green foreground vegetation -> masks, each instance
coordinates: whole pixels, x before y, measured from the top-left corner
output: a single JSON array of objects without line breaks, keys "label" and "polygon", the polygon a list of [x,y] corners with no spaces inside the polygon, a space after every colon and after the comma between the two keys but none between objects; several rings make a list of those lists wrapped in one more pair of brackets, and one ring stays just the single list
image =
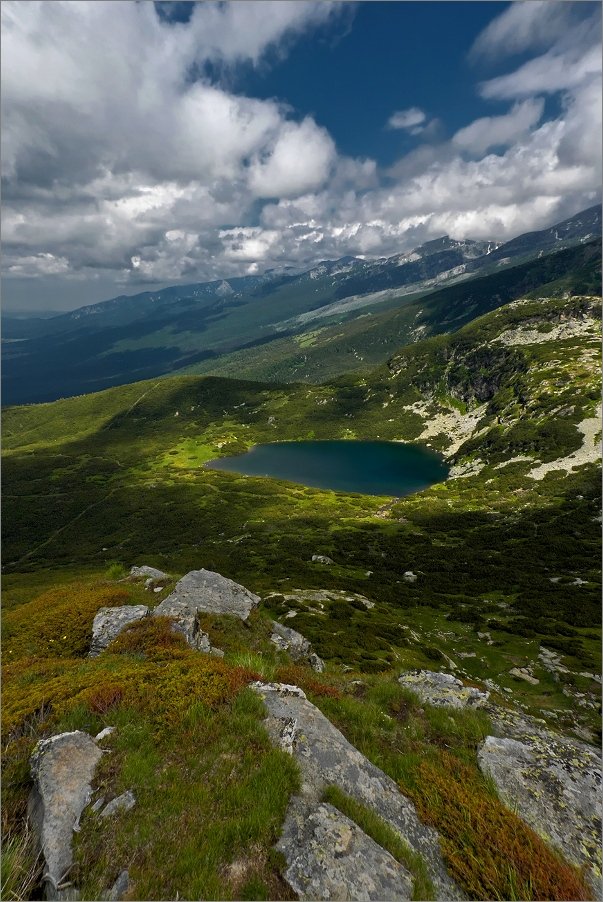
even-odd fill
[{"label": "green foreground vegetation", "polygon": [[[37,879],[23,827],[31,751],[38,738],[65,729],[99,730],[106,724],[118,726],[102,764],[101,794],[133,788],[140,802],[110,828],[85,815],[77,842],[77,880],[86,898],[99,898],[123,867],[130,866],[137,898],[290,898],[272,847],[298,778],[289,756],[272,749],[262,727],[262,705],[245,686],[256,677],[297,683],[359,749],[397,781],[424,819],[439,828],[450,870],[471,898],[587,898],[581,879],[504,807],[477,768],[475,748],[490,728],[483,714],[423,707],[395,681],[400,671],[415,667],[448,670],[451,660],[465,680],[491,681],[500,702],[507,698],[569,733],[596,740],[599,727],[600,617],[599,585],[600,473],[596,460],[599,343],[596,298],[531,299],[501,308],[448,335],[437,336],[403,349],[385,367],[318,385],[266,384],[192,375],[156,380],[44,405],[6,409],[4,416],[4,829],[14,850],[20,841],[26,865],[10,868],[9,898],[27,898],[28,888],[15,888],[19,872]],[[212,470],[207,462],[264,441],[314,438],[417,440],[445,453],[454,467],[450,480],[404,499],[345,494]],[[201,626],[226,654],[223,661],[193,653],[159,620],[129,629],[98,659],[86,659],[94,614],[101,606],[160,601],[174,583],[155,597],[121,578],[133,564],[157,565],[175,578],[201,566],[237,580],[264,599],[249,628],[225,618],[209,618]],[[325,676],[292,664],[269,643],[269,618],[286,616],[328,664]],[[344,799],[332,802],[403,861],[404,849]],[[554,673],[538,657],[542,646],[556,653],[566,671]],[[518,680],[509,670],[529,666],[538,684]],[[425,899],[430,894],[415,863],[415,891]],[[329,555],[334,564],[311,562],[312,554]]]}]

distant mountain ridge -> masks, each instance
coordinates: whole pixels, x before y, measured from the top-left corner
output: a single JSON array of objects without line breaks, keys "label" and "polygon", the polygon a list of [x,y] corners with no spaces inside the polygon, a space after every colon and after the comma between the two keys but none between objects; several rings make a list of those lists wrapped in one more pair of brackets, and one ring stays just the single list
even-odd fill
[{"label": "distant mountain ridge", "polygon": [[316,329],[315,319],[342,323],[386,305],[403,306],[429,292],[482,277],[597,239],[601,232],[601,208],[596,206],[541,232],[528,233],[501,245],[494,241],[458,240],[445,236],[427,242],[410,252],[370,261],[348,256],[332,261],[324,261],[302,273],[272,270],[265,273],[170,287],[158,291],[118,297],[47,319],[5,319],[3,326],[4,347],[3,402],[7,404],[46,401],[173,372],[202,361],[215,360],[242,349],[266,346],[283,337]]}]

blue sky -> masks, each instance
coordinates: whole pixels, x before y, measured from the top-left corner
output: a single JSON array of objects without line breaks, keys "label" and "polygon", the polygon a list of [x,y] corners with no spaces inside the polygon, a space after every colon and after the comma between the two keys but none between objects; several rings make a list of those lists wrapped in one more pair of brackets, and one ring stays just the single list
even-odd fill
[{"label": "blue sky", "polygon": [[287,0],[189,4],[93,0],[45,3],[8,0],[2,4],[3,288],[5,307],[68,308],[151,287],[259,272],[274,266],[302,267],[348,254],[372,257],[402,252],[440,235],[504,240],[529,229],[543,228],[599,200],[601,180],[600,96],[601,90],[600,4],[551,0],[510,3],[454,2],[333,3]]}]

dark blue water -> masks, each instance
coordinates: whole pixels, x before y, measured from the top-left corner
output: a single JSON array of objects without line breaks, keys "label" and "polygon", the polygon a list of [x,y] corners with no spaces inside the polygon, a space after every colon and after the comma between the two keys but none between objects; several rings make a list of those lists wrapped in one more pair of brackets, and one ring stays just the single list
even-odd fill
[{"label": "dark blue water", "polygon": [[344,492],[394,496],[398,497],[419,491],[445,479],[448,474],[448,467],[439,456],[423,447],[384,441],[340,441],[308,441],[259,444],[244,454],[212,461],[207,465],[213,468],[248,475],[282,479],[313,487]]}]

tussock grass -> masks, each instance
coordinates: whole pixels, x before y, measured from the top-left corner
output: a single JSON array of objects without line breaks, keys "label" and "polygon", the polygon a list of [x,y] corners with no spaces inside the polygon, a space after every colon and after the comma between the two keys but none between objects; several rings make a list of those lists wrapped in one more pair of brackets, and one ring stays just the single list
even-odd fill
[{"label": "tussock grass", "polygon": [[25,826],[20,832],[5,832],[2,843],[1,864],[0,897],[7,902],[21,902],[30,898],[33,890],[41,877],[41,860],[40,855],[36,850],[34,838],[29,828]]}]

